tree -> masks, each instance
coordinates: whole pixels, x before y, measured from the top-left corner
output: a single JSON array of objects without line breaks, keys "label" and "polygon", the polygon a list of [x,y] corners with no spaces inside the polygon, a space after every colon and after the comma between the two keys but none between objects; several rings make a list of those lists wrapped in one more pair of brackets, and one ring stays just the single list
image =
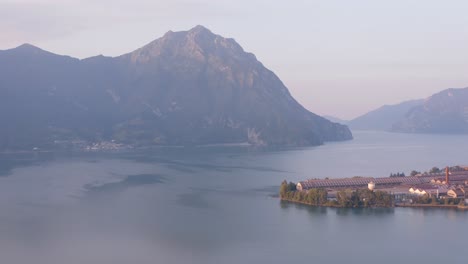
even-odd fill
[{"label": "tree", "polygon": [[398,172],[397,173],[393,174],[395,173],[392,173],[391,172],[390,177],[405,177],[405,175],[402,171],[402,173]]},{"label": "tree", "polygon": [[412,170],[410,174],[411,176],[415,176],[422,173],[415,170],[414,170],[413,171]]},{"label": "tree", "polygon": [[281,199],[285,198],[289,189],[289,188],[288,184],[286,180],[285,180],[281,183],[280,190],[280,197]]},{"label": "tree", "polygon": [[293,198],[294,194],[294,193],[296,190],[296,184],[292,183],[294,182],[289,182],[289,183],[285,180],[281,183],[280,190],[280,198],[283,199],[289,199]]},{"label": "tree", "polygon": [[304,199],[305,197],[304,192],[299,191],[295,191],[297,192],[294,192],[294,198],[292,198],[296,201],[302,202],[306,199]]},{"label": "tree", "polygon": [[431,201],[431,199],[429,195],[427,194],[423,194],[425,195],[420,196],[415,199],[415,203],[420,204],[429,204]]},{"label": "tree", "polygon": [[320,188],[322,189],[318,189],[318,197],[319,205],[325,205],[323,204],[327,203],[328,199],[328,193],[326,189]]},{"label": "tree", "polygon": [[292,183],[294,182],[289,182],[288,187],[288,191],[296,191],[296,184]]},{"label": "tree", "polygon": [[350,200],[346,191],[342,190],[340,191],[338,191],[336,197],[337,195],[337,200],[338,204],[342,207],[348,207],[350,203]]},{"label": "tree", "polygon": [[318,205],[317,193],[317,189],[313,188],[315,189],[311,189],[308,191],[308,195],[310,204],[314,205]]},{"label": "tree", "polygon": [[428,171],[431,173],[440,173],[441,171],[438,167],[434,167],[430,169],[432,170]]},{"label": "tree", "polygon": [[328,194],[326,190],[322,188],[317,189],[313,188],[315,189],[309,189],[305,198],[305,201],[310,204],[318,206],[324,205],[327,201],[327,198]]}]

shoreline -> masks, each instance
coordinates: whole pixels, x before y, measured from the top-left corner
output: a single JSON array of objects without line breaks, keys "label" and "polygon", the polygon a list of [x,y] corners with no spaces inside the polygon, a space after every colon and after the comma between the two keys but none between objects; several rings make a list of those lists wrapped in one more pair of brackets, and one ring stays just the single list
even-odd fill
[{"label": "shoreline", "polygon": [[327,204],[329,205],[317,205],[305,202],[286,199],[280,198],[280,202],[285,202],[299,204],[305,205],[313,207],[318,207],[327,208],[325,207],[332,208],[394,208],[397,206],[379,206],[361,207],[349,207],[337,205]]},{"label": "shoreline", "polygon": [[429,204],[395,204],[395,207],[410,208],[431,208],[448,209],[467,210],[468,210],[468,206],[453,205]]},{"label": "shoreline", "polygon": [[367,208],[395,208],[399,207],[404,208],[428,208],[449,209],[454,209],[461,210],[463,211],[468,210],[468,206],[452,205],[444,205],[438,204],[440,205],[428,204],[405,204],[397,203],[392,206],[382,206],[360,207],[349,207],[337,205],[317,205],[305,202],[288,199],[280,198],[280,202],[285,202],[304,205],[312,207],[333,208],[349,208],[353,209],[360,208],[364,209]]}]

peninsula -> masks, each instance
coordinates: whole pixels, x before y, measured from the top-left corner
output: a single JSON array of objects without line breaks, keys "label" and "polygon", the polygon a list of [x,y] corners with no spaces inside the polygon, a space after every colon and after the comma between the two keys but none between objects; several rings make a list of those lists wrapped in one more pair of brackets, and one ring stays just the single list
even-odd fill
[{"label": "peninsula", "polygon": [[361,177],[326,179],[311,179],[295,183],[283,181],[280,188],[280,200],[305,204],[313,206],[346,207],[418,207],[441,207],[467,209],[468,197],[465,192],[468,186],[468,167],[462,166],[452,166],[442,170],[436,167],[427,172],[421,173],[413,170],[408,177],[403,173],[392,174],[388,177]]}]

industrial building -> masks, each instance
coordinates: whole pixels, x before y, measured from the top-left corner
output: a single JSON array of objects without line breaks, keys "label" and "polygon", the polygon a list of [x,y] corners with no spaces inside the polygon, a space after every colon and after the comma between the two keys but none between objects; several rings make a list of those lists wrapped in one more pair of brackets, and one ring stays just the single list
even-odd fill
[{"label": "industrial building", "polygon": [[404,193],[416,195],[422,195],[426,194],[430,195],[445,196],[456,198],[465,197],[465,187],[468,183],[468,167],[461,167],[464,169],[451,172],[447,166],[445,173],[433,174],[425,174],[414,176],[392,177],[360,177],[346,178],[324,179],[312,179],[298,182],[296,186],[297,190],[302,191],[315,188],[323,188],[333,192],[342,189],[363,189],[367,188],[373,190],[378,190],[389,191],[393,193],[392,189],[399,190],[394,193]]}]

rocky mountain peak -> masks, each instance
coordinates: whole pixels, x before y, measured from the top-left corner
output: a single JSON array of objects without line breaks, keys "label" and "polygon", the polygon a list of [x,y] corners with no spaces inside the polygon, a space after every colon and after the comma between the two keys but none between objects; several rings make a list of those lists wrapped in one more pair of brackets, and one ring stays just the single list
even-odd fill
[{"label": "rocky mountain peak", "polygon": [[131,53],[123,56],[128,56],[133,63],[147,63],[155,59],[179,58],[192,59],[198,61],[204,61],[213,56],[222,57],[243,57],[247,56],[251,58],[255,58],[252,54],[246,53],[238,43],[233,39],[229,38],[225,38],[212,32],[204,26],[199,25],[187,31],[169,31],[161,38],[157,39],[141,48]]},{"label": "rocky mountain peak", "polygon": [[201,25],[198,25],[188,31],[189,34],[196,35],[202,35],[214,37],[216,35],[213,33],[207,28]]}]

